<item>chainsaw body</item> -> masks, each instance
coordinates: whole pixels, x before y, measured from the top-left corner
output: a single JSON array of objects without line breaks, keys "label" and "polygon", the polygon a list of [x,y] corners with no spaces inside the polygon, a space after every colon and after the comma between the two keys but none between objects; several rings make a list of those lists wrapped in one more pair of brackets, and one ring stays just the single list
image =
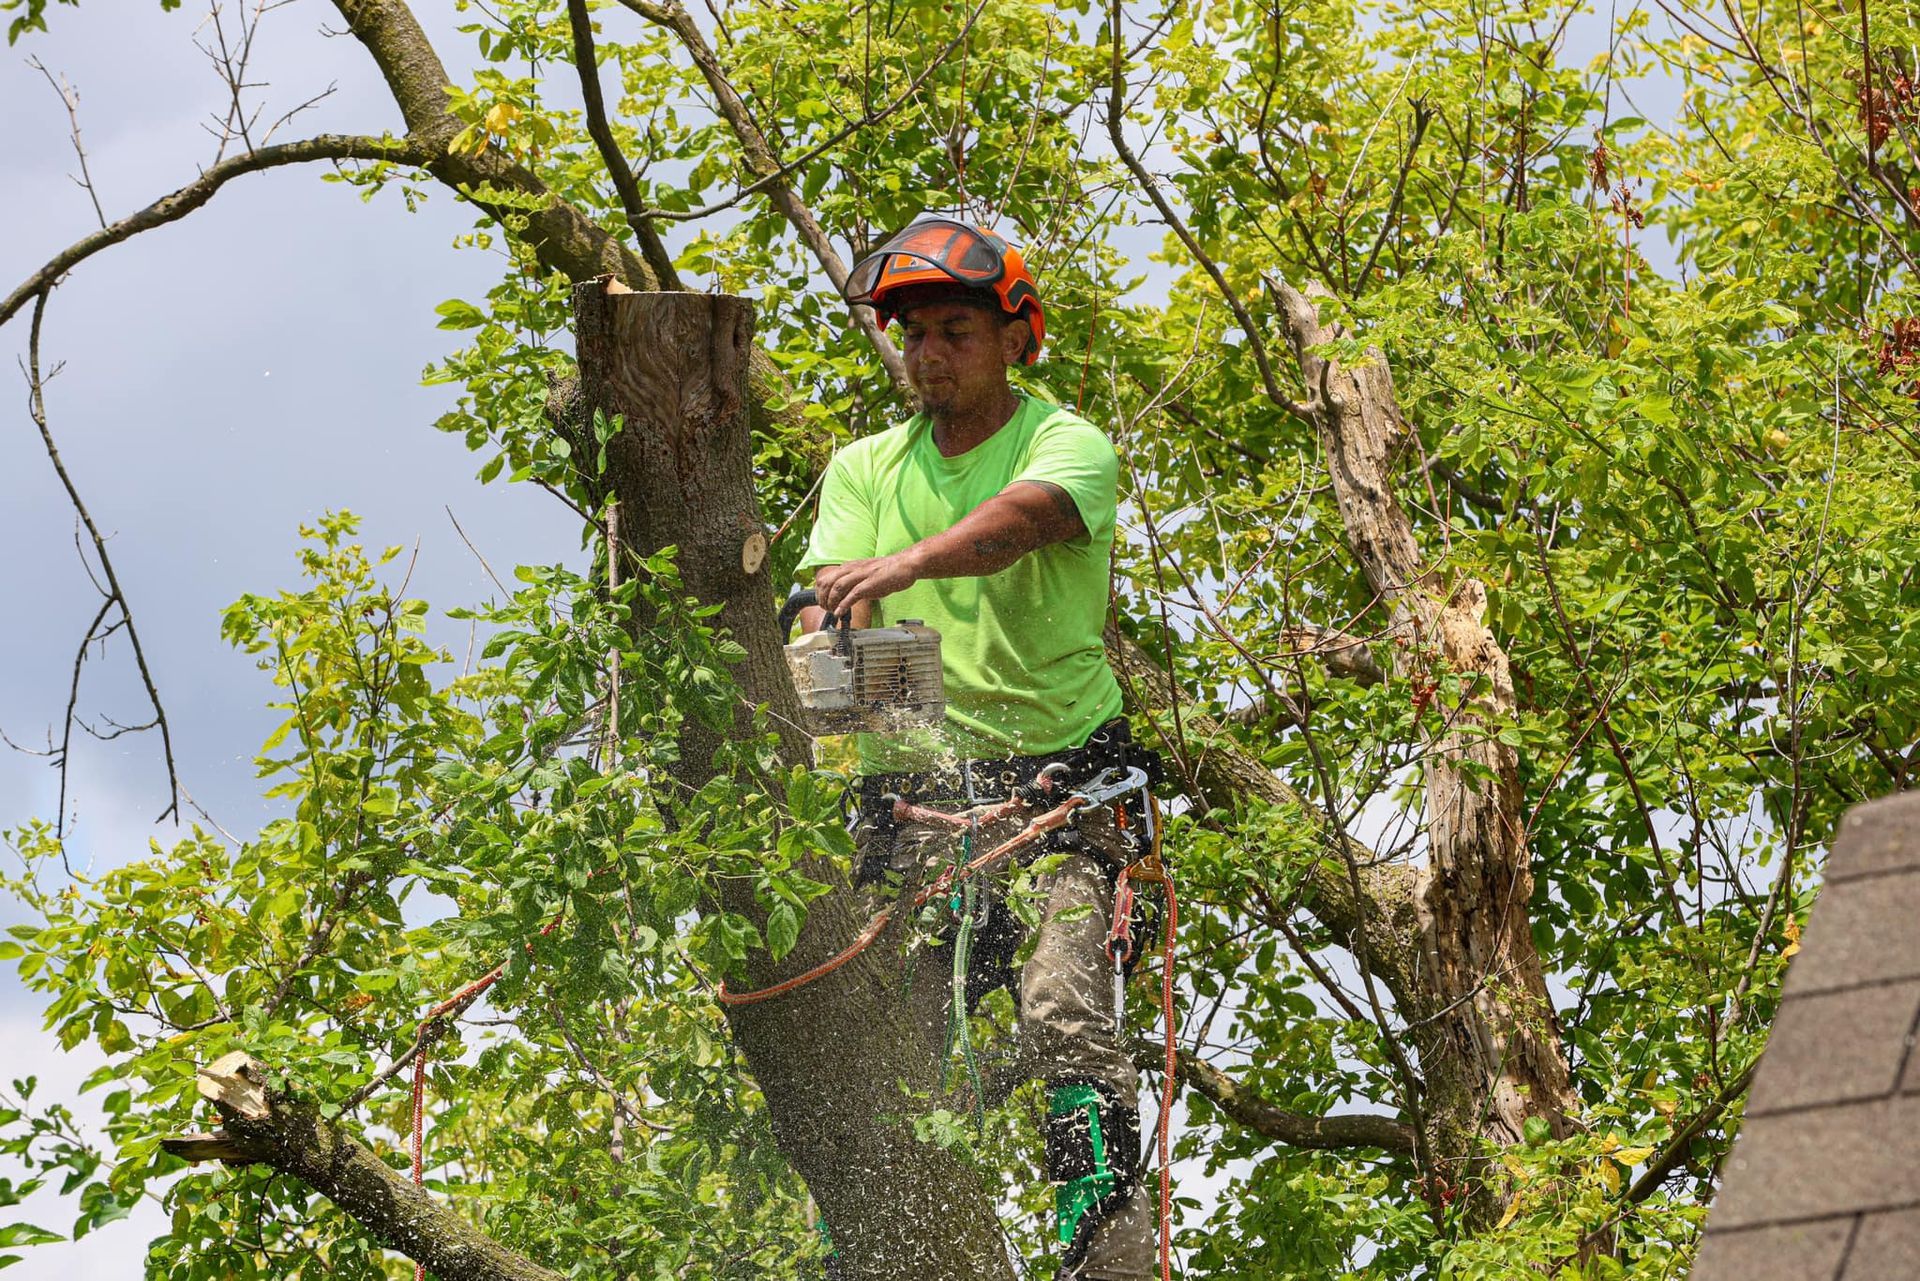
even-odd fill
[{"label": "chainsaw body", "polygon": [[903,620],[896,625],[873,628],[829,627],[806,635],[786,646],[784,651],[806,720],[806,730],[815,736],[854,733],[894,733],[917,727],[938,726],[944,719],[945,704],[939,633],[918,620]]}]

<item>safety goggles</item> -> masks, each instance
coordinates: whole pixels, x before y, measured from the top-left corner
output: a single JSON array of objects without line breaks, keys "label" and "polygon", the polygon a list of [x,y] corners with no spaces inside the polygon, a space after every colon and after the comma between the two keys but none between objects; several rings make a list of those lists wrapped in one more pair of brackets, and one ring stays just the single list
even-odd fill
[{"label": "safety goggles", "polygon": [[896,233],[856,265],[847,279],[846,298],[850,304],[874,306],[876,292],[895,258],[912,259],[936,270],[963,286],[991,289],[1006,273],[1002,244],[976,228],[950,219],[934,218],[917,222]]}]

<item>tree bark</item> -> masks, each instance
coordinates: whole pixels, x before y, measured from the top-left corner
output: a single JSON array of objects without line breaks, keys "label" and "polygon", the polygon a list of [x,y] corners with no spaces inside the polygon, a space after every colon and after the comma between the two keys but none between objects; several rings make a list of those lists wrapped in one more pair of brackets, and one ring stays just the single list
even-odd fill
[{"label": "tree bark", "polygon": [[[784,998],[728,1010],[730,1026],[765,1097],[777,1140],[814,1197],[849,1268],[861,1281],[990,1281],[1013,1276],[993,1202],[976,1173],[951,1152],[915,1139],[910,1118],[937,1083],[936,1065],[906,1016],[897,967],[876,950]],[[751,303],[725,295],[611,292],[601,280],[574,288],[582,414],[620,415],[623,427],[608,443],[608,474],[633,550],[644,555],[675,544],[683,585],[699,601],[723,606],[716,619],[748,653],[735,672],[748,701],[767,705],[782,733],[788,762],[805,761],[808,749],[775,627],[775,590],[763,563],[747,568],[741,546],[761,525],[752,486],[747,371],[753,324]],[[846,945],[865,923],[869,906],[831,867],[812,867],[808,873],[838,885],[812,905],[800,943],[778,968],[762,959],[749,981],[759,985],[808,968]],[[694,790],[711,780],[721,735],[696,726],[681,742],[680,782]],[[738,890],[720,906],[757,917],[749,890]],[[748,729],[750,712],[742,707],[735,732]]]},{"label": "tree bark", "polygon": [[1427,561],[1389,479],[1409,434],[1383,353],[1373,349],[1364,365],[1345,366],[1319,351],[1340,332],[1319,319],[1316,299],[1326,292],[1311,284],[1303,293],[1283,283],[1277,287],[1292,348],[1305,380],[1349,546],[1372,588],[1392,611],[1394,629],[1413,643],[1395,647],[1394,670],[1423,703],[1445,673],[1461,677],[1466,703],[1423,718],[1432,751],[1426,770],[1429,850],[1416,892],[1423,956],[1412,990],[1401,996],[1401,1013],[1414,1024],[1436,1154],[1450,1165],[1438,1173],[1457,1184],[1473,1173],[1476,1136],[1505,1147],[1521,1140],[1526,1119],[1541,1116],[1561,1136],[1575,1102],[1558,1027],[1530,927],[1531,876],[1515,750],[1494,736],[1513,716],[1515,703],[1507,656],[1483,621],[1487,597],[1483,584],[1467,577],[1449,579]]},{"label": "tree bark", "polygon": [[[1177,1071],[1180,1081],[1204,1094],[1221,1112],[1245,1128],[1292,1147],[1313,1150],[1346,1150],[1371,1147],[1411,1156],[1415,1148],[1412,1126],[1392,1118],[1368,1114],[1306,1115],[1285,1110],[1241,1084],[1193,1052],[1183,1048],[1178,1050]],[[1145,1060],[1145,1066],[1157,1066],[1158,1047]]]}]

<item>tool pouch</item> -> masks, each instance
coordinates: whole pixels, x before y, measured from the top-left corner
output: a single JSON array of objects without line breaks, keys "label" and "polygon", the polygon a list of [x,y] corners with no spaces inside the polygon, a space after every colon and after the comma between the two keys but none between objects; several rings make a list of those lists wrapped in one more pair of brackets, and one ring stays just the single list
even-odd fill
[{"label": "tool pouch", "polygon": [[1123,1106],[1111,1086],[1092,1080],[1053,1082],[1050,1087],[1044,1133],[1048,1179],[1055,1185],[1057,1239],[1064,1248],[1063,1271],[1077,1267],[1085,1256],[1098,1223],[1125,1204],[1134,1187],[1133,1164],[1140,1146],[1139,1114],[1137,1108]]}]

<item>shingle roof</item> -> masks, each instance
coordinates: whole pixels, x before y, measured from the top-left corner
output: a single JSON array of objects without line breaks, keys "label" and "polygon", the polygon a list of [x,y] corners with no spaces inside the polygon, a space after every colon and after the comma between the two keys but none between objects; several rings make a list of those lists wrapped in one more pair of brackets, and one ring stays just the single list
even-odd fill
[{"label": "shingle roof", "polygon": [[1741,1132],[1730,1154],[1691,1281],[1914,1281],[1920,1277],[1920,1065],[1914,1052],[1920,1028],[1920,792],[1857,806],[1843,818],[1800,952],[1791,964],[1770,1041],[1758,1068]]}]

